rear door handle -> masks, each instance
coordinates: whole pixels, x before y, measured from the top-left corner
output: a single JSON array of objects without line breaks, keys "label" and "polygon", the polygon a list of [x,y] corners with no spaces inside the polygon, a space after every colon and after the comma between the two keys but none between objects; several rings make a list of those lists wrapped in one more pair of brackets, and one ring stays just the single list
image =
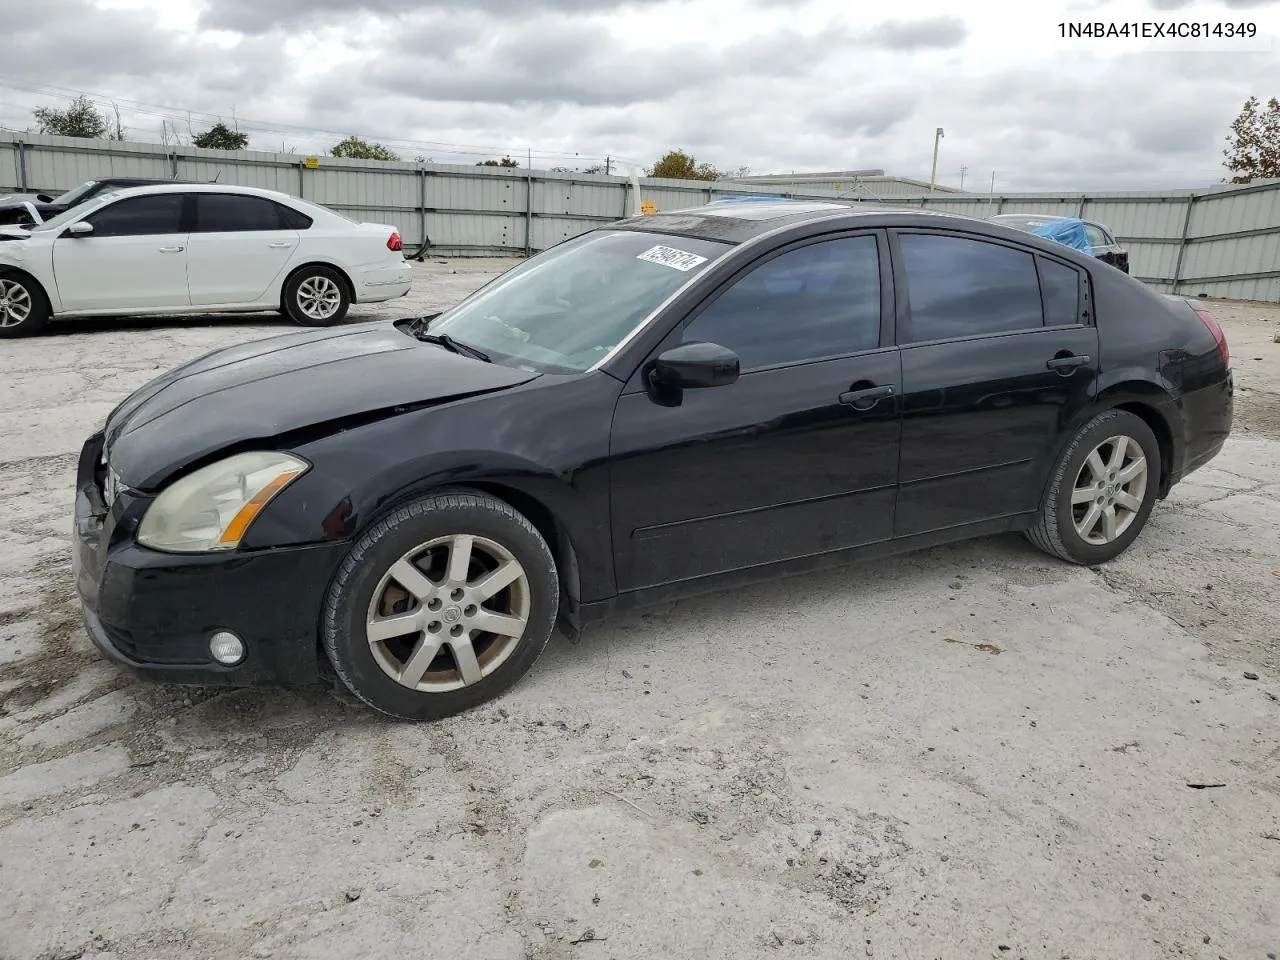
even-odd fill
[{"label": "rear door handle", "polygon": [[269,247],[274,248],[287,248],[292,246],[292,242],[283,241],[279,242],[273,242],[269,244]]},{"label": "rear door handle", "polygon": [[1047,368],[1061,373],[1065,373],[1077,368],[1084,366],[1090,363],[1091,359],[1088,355],[1068,355],[1066,356],[1059,356],[1046,361]]},{"label": "rear door handle", "polygon": [[167,246],[158,248],[160,253],[175,253],[182,252],[185,248],[182,246]]},{"label": "rear door handle", "polygon": [[867,410],[873,408],[880,400],[893,396],[895,391],[893,385],[883,385],[869,388],[848,391],[840,394],[838,398],[840,403],[847,405],[859,410]]}]

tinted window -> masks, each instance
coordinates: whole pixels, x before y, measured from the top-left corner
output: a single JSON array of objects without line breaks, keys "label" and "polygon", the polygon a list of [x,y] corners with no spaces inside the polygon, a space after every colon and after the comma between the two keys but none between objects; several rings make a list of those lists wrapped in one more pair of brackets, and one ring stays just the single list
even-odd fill
[{"label": "tinted window", "polygon": [[750,272],[722,294],[685,329],[684,341],[710,341],[726,347],[738,353],[743,369],[842,355],[879,346],[881,305],[878,250],[875,236],[860,236],[816,243],[784,253]]},{"label": "tinted window", "polygon": [[281,204],[276,204],[277,210],[281,218],[281,221],[285,228],[295,230],[304,230],[309,228],[313,222],[312,218],[303,213]]},{"label": "tinted window", "polygon": [[955,237],[907,234],[899,237],[908,283],[913,341],[921,341],[1042,327],[1040,291],[1032,254],[985,242]]},{"label": "tinted window", "polygon": [[1079,274],[1073,268],[1039,257],[1040,278],[1044,297],[1045,324],[1049,326],[1079,323]]},{"label": "tinted window", "polygon": [[128,198],[109,205],[86,219],[94,226],[93,237],[175,234],[181,232],[181,224],[184,195],[172,193]]},{"label": "tinted window", "polygon": [[224,232],[271,231],[283,229],[277,205],[264,198],[246,195],[196,194],[196,230],[200,232]]}]

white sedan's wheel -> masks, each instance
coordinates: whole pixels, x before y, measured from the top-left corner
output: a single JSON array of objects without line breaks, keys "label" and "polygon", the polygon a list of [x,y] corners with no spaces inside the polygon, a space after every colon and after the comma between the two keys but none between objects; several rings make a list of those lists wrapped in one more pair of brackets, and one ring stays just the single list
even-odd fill
[{"label": "white sedan's wheel", "polygon": [[43,293],[36,283],[23,274],[0,274],[0,337],[9,338],[32,335],[40,331],[47,321],[49,313],[48,306]]},{"label": "white sedan's wheel", "polygon": [[329,326],[339,322],[346,316],[351,300],[346,282],[336,271],[330,268],[316,265],[303,268],[290,278],[283,293],[283,311],[298,324],[306,326]]}]

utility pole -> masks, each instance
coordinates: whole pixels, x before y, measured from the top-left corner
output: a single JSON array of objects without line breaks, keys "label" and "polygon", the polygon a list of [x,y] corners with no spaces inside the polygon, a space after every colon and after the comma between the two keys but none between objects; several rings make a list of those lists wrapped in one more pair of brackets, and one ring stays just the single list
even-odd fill
[{"label": "utility pole", "polygon": [[996,172],[994,169],[991,176],[990,198],[989,202],[994,202],[994,192],[996,176]]},{"label": "utility pole", "polygon": [[963,192],[963,190],[968,167],[966,165],[962,165],[960,169],[960,188]]},{"label": "utility pole", "polygon": [[936,128],[932,167],[929,191],[931,193],[935,192],[937,166],[940,142],[944,135],[943,127]]}]

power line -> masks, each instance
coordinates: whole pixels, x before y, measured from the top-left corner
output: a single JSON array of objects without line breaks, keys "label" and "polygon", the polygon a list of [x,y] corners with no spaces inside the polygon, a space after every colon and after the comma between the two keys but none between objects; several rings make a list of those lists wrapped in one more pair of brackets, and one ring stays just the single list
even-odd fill
[{"label": "power line", "polygon": [[[471,156],[498,154],[506,156],[522,152],[540,159],[603,162],[609,157],[584,156],[577,152],[558,151],[509,146],[504,147],[387,137],[237,117],[236,125],[242,132],[302,137],[325,143],[336,144],[349,136],[356,135],[382,143],[388,147],[411,151]],[[134,113],[190,128],[193,123],[210,124],[223,118],[219,114],[112,96],[107,94],[32,82],[19,79],[0,77],[0,88],[68,101],[72,101],[81,96],[122,105]],[[613,159],[643,167],[642,162],[613,154]]]}]

